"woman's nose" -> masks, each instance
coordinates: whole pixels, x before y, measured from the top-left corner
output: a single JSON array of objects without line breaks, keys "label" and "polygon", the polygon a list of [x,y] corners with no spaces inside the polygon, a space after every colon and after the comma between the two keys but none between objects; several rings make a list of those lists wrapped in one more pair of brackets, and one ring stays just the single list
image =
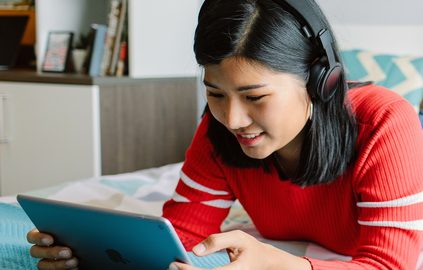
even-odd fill
[{"label": "woman's nose", "polygon": [[247,127],[252,124],[252,120],[249,115],[247,108],[241,104],[237,101],[228,101],[224,112],[225,125],[231,130],[235,130]]}]

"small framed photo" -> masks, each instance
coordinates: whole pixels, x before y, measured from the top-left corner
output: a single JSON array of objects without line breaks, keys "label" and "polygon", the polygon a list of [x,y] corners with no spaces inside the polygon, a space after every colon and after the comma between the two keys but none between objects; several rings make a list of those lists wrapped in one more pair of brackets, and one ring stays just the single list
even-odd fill
[{"label": "small framed photo", "polygon": [[70,61],[70,54],[72,46],[73,40],[73,32],[65,31],[54,31],[49,33],[46,47],[46,51],[42,67],[42,71],[47,72],[66,72],[68,69]]}]

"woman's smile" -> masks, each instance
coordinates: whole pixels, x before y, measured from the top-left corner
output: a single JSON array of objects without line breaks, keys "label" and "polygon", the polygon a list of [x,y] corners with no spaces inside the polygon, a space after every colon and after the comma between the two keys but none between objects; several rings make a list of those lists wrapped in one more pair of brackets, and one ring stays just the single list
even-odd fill
[{"label": "woman's smile", "polygon": [[262,141],[263,138],[265,133],[263,132],[259,133],[237,133],[236,136],[240,144],[246,146],[254,146],[258,144]]}]

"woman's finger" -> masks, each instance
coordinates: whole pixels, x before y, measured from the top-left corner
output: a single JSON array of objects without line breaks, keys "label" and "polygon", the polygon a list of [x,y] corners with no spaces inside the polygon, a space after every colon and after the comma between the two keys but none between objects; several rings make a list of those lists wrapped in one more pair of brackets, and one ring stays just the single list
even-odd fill
[{"label": "woman's finger", "polygon": [[38,269],[43,270],[63,269],[74,269],[76,268],[78,264],[78,260],[76,258],[72,258],[68,260],[54,260],[44,259],[39,261],[37,267],[38,265]]},{"label": "woman's finger", "polygon": [[207,255],[219,251],[219,250],[230,249],[242,250],[246,246],[246,242],[250,240],[251,236],[239,230],[235,230],[237,231],[233,231],[216,234],[211,235],[193,248],[193,252],[198,256],[203,255]]},{"label": "woman's finger", "polygon": [[39,232],[37,229],[34,229],[27,233],[27,240],[28,242],[36,245],[45,246],[49,246],[53,244],[54,242],[54,240],[52,236],[44,233]]},{"label": "woman's finger", "polygon": [[35,258],[50,259],[59,260],[64,259],[68,259],[72,258],[72,252],[69,248],[65,247],[57,246],[53,247],[49,247],[37,246],[35,245],[30,248],[30,252],[31,256]]}]

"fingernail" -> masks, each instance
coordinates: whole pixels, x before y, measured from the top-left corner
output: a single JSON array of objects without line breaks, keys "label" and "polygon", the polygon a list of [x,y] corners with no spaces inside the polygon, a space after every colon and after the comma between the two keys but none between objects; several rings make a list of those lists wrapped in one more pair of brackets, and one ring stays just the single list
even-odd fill
[{"label": "fingernail", "polygon": [[67,260],[65,263],[66,267],[75,267],[77,266],[77,262],[76,259],[72,258],[74,259]]},{"label": "fingernail", "polygon": [[71,253],[69,249],[68,251],[67,249],[65,250],[61,250],[59,253],[59,257],[63,259],[66,259],[71,257]]},{"label": "fingernail", "polygon": [[42,244],[48,246],[52,244],[51,240],[47,238],[42,238],[41,241]]},{"label": "fingernail", "polygon": [[169,266],[168,270],[179,270],[179,269],[176,264],[172,263],[169,265]]},{"label": "fingernail", "polygon": [[193,248],[193,251],[197,254],[201,254],[206,251],[206,248],[204,244],[201,243],[197,245]]}]

